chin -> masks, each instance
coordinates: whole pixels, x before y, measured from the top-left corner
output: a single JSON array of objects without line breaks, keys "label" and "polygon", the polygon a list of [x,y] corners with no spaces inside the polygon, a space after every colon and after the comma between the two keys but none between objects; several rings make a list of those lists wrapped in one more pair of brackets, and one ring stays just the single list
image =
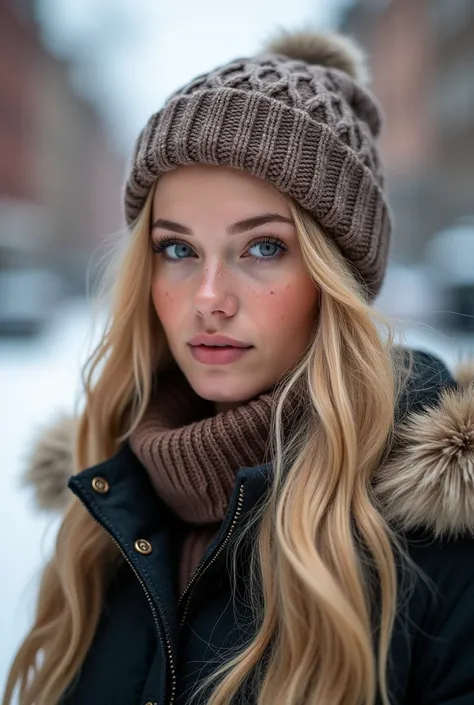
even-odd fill
[{"label": "chin", "polygon": [[223,404],[239,404],[244,403],[254,398],[263,392],[267,387],[254,380],[252,383],[243,379],[241,375],[230,375],[226,378],[220,375],[193,374],[188,376],[188,380],[195,392],[202,398],[212,402]]}]

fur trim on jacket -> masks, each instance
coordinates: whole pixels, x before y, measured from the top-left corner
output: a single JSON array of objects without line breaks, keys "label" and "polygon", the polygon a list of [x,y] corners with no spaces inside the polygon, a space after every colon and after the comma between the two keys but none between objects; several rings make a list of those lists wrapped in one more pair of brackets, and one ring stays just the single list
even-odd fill
[{"label": "fur trim on jacket", "polygon": [[[457,375],[457,387],[447,387],[441,391],[437,402],[408,415],[397,428],[391,453],[375,474],[373,485],[375,501],[379,503],[384,517],[401,532],[421,528],[427,529],[436,536],[455,536],[465,533],[474,534],[474,362],[462,366]],[[50,511],[62,511],[72,498],[67,488],[67,481],[74,471],[73,455],[75,422],[73,418],[63,416],[41,436],[34,446],[23,479],[23,484],[34,487],[36,504],[39,509]]]},{"label": "fur trim on jacket", "polygon": [[474,534],[474,363],[460,368],[456,374],[457,388],[445,388],[440,395],[438,404],[412,414],[397,429],[393,449],[387,461],[378,469],[374,482],[375,494],[381,503],[384,515],[388,522],[404,531],[423,527],[431,531],[435,536],[450,535],[455,536],[466,533]]}]

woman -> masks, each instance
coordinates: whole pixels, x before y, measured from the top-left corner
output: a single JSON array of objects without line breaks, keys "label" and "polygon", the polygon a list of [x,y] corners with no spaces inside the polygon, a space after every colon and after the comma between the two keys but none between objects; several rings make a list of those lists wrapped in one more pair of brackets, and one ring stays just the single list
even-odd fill
[{"label": "woman", "polygon": [[474,632],[474,405],[472,384],[458,389],[441,363],[426,355],[397,352],[370,307],[383,282],[390,226],[376,141],[380,126],[379,109],[365,87],[361,52],[343,37],[307,33],[278,38],[263,55],[236,61],[198,78],[174,95],[140,132],[126,189],[125,207],[131,235],[115,278],[110,323],[87,369],[85,408],[77,426],[65,424],[39,448],[30,473],[45,503],[60,505],[65,490],[53,497],[49,490],[71,473],[66,510],[54,557],[44,572],[35,622],[13,662],[4,702],[10,703],[14,687],[19,685],[21,705],[168,705],[178,703],[341,704],[466,705],[474,702],[474,673],[471,648]]}]

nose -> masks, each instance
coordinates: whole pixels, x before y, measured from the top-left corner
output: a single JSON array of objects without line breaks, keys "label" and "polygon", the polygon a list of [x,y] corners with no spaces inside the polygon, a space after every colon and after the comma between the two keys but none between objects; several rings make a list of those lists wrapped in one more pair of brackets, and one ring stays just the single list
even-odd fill
[{"label": "nose", "polygon": [[231,317],[235,315],[238,309],[238,302],[236,294],[232,289],[232,285],[229,272],[222,267],[222,265],[216,264],[205,268],[197,287],[194,302],[195,309],[198,315],[204,318],[221,314],[224,317]]}]

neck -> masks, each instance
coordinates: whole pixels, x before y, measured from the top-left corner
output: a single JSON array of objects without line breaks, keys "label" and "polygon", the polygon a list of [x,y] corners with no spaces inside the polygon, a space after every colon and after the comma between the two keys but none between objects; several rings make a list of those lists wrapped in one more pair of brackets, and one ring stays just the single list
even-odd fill
[{"label": "neck", "polygon": [[274,387],[270,387],[259,392],[259,393],[248,399],[243,400],[235,402],[229,401],[217,402],[213,402],[216,415],[217,414],[238,409],[239,407],[247,405],[250,402],[261,397],[265,395],[271,395]]}]

